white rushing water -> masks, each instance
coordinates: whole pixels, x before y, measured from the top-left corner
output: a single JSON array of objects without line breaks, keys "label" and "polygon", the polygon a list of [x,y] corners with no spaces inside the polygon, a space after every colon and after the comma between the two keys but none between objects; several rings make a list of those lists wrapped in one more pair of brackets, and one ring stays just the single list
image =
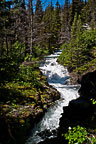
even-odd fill
[{"label": "white rushing water", "polygon": [[72,85],[68,84],[69,82],[69,77],[70,79],[67,69],[62,66],[63,65],[58,64],[57,59],[61,52],[55,52],[55,53],[51,55],[46,57],[46,61],[45,62],[40,64],[40,69],[47,78],[48,83],[54,87],[60,92],[61,96],[61,98],[55,102],[54,106],[53,106],[50,108],[48,110],[45,114],[41,121],[37,124],[33,128],[30,136],[26,142],[26,144],[37,144],[42,141],[43,141],[47,138],[57,137],[56,136],[56,130],[58,129],[59,125],[59,121],[61,117],[61,113],[63,113],[63,108],[64,106],[68,106],[69,102],[70,101],[79,97],[78,92],[79,86],[77,85]]}]

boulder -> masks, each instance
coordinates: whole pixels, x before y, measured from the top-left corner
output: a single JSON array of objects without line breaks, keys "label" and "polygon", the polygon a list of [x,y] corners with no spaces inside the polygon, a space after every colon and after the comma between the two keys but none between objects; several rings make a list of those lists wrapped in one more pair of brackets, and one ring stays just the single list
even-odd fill
[{"label": "boulder", "polygon": [[81,97],[85,97],[86,99],[95,98],[96,98],[96,71],[92,72],[90,72],[82,76],[82,78],[77,81],[81,84],[81,87],[79,91],[79,93]]}]

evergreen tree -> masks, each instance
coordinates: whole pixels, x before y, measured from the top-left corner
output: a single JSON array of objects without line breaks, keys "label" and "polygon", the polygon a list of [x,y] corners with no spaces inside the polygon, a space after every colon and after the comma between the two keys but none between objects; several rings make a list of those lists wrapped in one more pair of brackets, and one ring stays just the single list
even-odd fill
[{"label": "evergreen tree", "polygon": [[65,0],[64,8],[63,12],[62,25],[61,27],[60,40],[61,38],[60,42],[61,44],[69,40],[70,38],[70,26],[69,15],[70,7],[69,0]]},{"label": "evergreen tree", "polygon": [[45,40],[50,52],[56,47],[58,47],[59,43],[59,36],[61,28],[61,24],[60,11],[61,11],[60,6],[58,1],[56,2],[56,6],[54,10],[52,2],[51,0],[51,5],[48,5],[48,6],[45,11],[45,14],[43,18],[46,36],[46,40]]},{"label": "evergreen tree", "polygon": [[32,56],[33,50],[33,0],[29,0],[29,9],[28,7],[29,15],[29,34],[30,34],[29,39],[30,43],[29,41],[30,49],[30,56]]},{"label": "evergreen tree", "polygon": [[45,14],[43,18],[44,26],[43,31],[45,35],[44,40],[44,45],[47,45],[45,46],[49,48],[49,51],[51,51],[52,43],[53,39],[52,41],[53,33],[53,23],[54,25],[53,20],[53,11],[54,13],[53,8],[52,2],[51,5],[48,5],[45,11]]},{"label": "evergreen tree", "polygon": [[82,50],[80,44],[80,40],[82,33],[82,25],[80,15],[79,15],[77,19],[77,13],[75,13],[74,19],[71,30],[71,36],[70,47],[71,45],[70,50],[71,59],[73,66],[72,67],[80,66],[78,65],[81,63],[82,59]]},{"label": "evergreen tree", "polygon": [[[60,13],[61,13],[60,9],[61,11],[60,6],[58,0],[57,0],[56,5],[56,7],[54,13],[53,26],[54,26],[53,29],[54,38],[53,36],[54,43],[58,43],[59,45],[59,40],[58,42],[59,39],[61,27],[61,20]],[[58,48],[58,45],[57,46]]]},{"label": "evergreen tree", "polygon": [[23,0],[22,3],[22,8],[25,9],[26,9],[25,4],[25,0]]},{"label": "evergreen tree", "polygon": [[66,25],[68,25],[69,13],[69,0],[65,0],[64,9],[64,10],[63,23]]},{"label": "evergreen tree", "polygon": [[1,2],[0,0],[0,40],[1,46],[0,44],[1,48],[1,57],[3,55],[8,56],[9,50],[8,36],[10,35],[10,24],[11,26],[10,15],[11,13],[10,12],[11,2],[7,1],[7,2],[2,0]]},{"label": "evergreen tree", "polygon": [[77,13],[78,16],[81,12],[82,7],[83,9],[83,2],[80,0],[72,0],[71,13],[71,19],[70,20],[71,26],[74,18],[75,13]]},{"label": "evergreen tree", "polygon": [[77,25],[77,13],[75,13],[74,20],[72,24],[71,33],[71,40],[74,41],[76,37],[76,33]]},{"label": "evergreen tree", "polygon": [[71,61],[73,64],[74,66],[74,58],[75,54],[74,56],[75,52],[75,47],[76,49],[75,45],[75,41],[77,34],[77,13],[75,13],[74,19],[71,30],[71,39],[70,46],[71,44],[70,51],[71,57]]},{"label": "evergreen tree", "polygon": [[80,44],[81,43],[81,39],[83,31],[81,19],[79,14],[77,22],[76,34],[76,38],[75,42],[73,42],[76,43],[76,47],[75,44],[74,44],[75,50],[75,55],[74,53],[75,57],[75,62],[76,60],[75,65],[77,65],[78,66],[82,64],[83,57],[82,52],[83,52],[82,48]]},{"label": "evergreen tree", "polygon": [[95,29],[96,23],[96,19],[95,15],[96,17],[96,12],[94,12],[91,14],[92,18],[90,24],[92,30]]},{"label": "evergreen tree", "polygon": [[84,22],[89,24],[92,23],[93,23],[93,20],[91,19],[95,19],[94,20],[94,24],[96,24],[96,0],[88,0],[88,1],[85,6],[83,10],[82,9],[82,14],[83,20]]},{"label": "evergreen tree", "polygon": [[[43,12],[41,1],[42,0],[37,0],[36,5],[34,19],[34,35],[37,45],[36,43],[37,46],[40,45],[40,41],[42,41],[41,38],[42,40],[42,36],[41,31],[43,30],[41,30],[43,26],[42,24]],[[37,42],[38,40],[38,44]]]},{"label": "evergreen tree", "polygon": [[43,15],[43,11],[42,7],[41,0],[37,0],[36,4],[35,15],[35,21],[36,23],[40,23],[42,20]]}]

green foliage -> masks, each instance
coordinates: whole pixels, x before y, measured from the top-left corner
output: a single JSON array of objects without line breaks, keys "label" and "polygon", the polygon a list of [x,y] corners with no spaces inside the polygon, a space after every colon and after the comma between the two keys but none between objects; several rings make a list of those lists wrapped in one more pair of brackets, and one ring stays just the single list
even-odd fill
[{"label": "green foliage", "polygon": [[74,17],[77,12],[77,16],[81,14],[81,10],[83,7],[83,3],[81,1],[73,0],[72,1],[72,2],[70,14],[70,17],[71,25],[74,20]]},{"label": "green foliage", "polygon": [[92,103],[92,104],[96,104],[96,100],[95,99],[91,99]]},{"label": "green foliage", "polygon": [[7,81],[12,81],[15,77],[16,79],[16,75],[18,71],[18,66],[16,62],[10,57],[6,57],[8,58],[4,58],[0,59],[0,83],[1,85],[5,83]]},{"label": "green foliage", "polygon": [[31,61],[33,63],[33,67],[39,67],[39,62],[38,64],[39,58],[40,57],[35,57],[29,54],[26,54],[26,58],[25,56],[24,61],[29,62]]},{"label": "green foliage", "polygon": [[93,0],[88,0],[88,1],[83,9],[82,8],[81,15],[82,19],[84,23],[87,23],[91,25],[91,28],[94,28],[94,23],[96,26],[96,20],[94,16],[96,15],[96,11],[95,10],[96,6],[96,2]]},{"label": "green foliage", "polygon": [[59,57],[59,62],[65,66],[68,66],[68,64],[70,69],[71,63],[71,53],[68,51],[70,51],[70,47],[71,47],[70,43],[68,44],[63,44],[61,48],[63,48],[63,50],[60,56]]},{"label": "green foliage", "polygon": [[68,133],[64,135],[66,140],[70,141],[67,143],[72,144],[76,143],[81,144],[86,140],[87,140],[87,132],[85,128],[81,127],[78,125],[77,127],[73,127],[73,128],[68,130]]},{"label": "green foliage", "polygon": [[38,58],[40,58],[44,56],[44,55],[48,55],[49,52],[47,47],[45,48],[41,48],[41,46],[39,45],[35,45],[34,48],[34,56]]},{"label": "green foliage", "polygon": [[4,56],[0,58],[0,83],[2,84],[6,82],[4,81],[10,81],[14,80],[17,76],[18,71],[19,69],[19,65],[18,63],[22,62],[24,58],[24,51],[25,47],[23,43],[19,43],[17,40],[12,46],[10,49],[10,56]]},{"label": "green foliage", "polygon": [[40,57],[41,56],[43,51],[40,47],[35,45],[34,48],[34,53],[35,57]]},{"label": "green foliage", "polygon": [[11,50],[10,57],[14,58],[16,62],[17,61],[18,62],[19,61],[23,59],[24,59],[25,45],[24,43],[19,43],[21,42],[17,41],[11,46],[13,47],[9,50]]},{"label": "green foliage", "polygon": [[75,13],[74,20],[72,24],[71,33],[71,38],[73,41],[76,37],[77,32],[76,34],[77,30],[76,32],[77,29],[77,13]]},{"label": "green foliage", "polygon": [[37,87],[37,88],[41,86],[40,82],[37,80],[37,76],[34,70],[35,69],[30,66],[26,66],[22,65],[18,68],[20,69],[18,75],[19,81],[28,82],[29,82],[33,85]]},{"label": "green foliage", "polygon": [[45,11],[45,15],[43,17],[44,26],[43,31],[46,35],[43,42],[46,46],[47,47],[48,47],[50,53],[51,51],[51,54],[54,50],[54,48],[59,46],[59,45],[58,41],[61,28],[61,24],[60,11],[60,6],[58,2],[56,4],[56,8],[54,9],[52,5],[52,4],[47,6],[46,10]]},{"label": "green foliage", "polygon": [[78,143],[79,144],[83,144],[83,142],[87,142],[87,144],[94,144],[96,142],[96,138],[92,136],[88,137],[87,131],[86,128],[82,127],[78,125],[77,127],[73,127],[71,130],[71,127],[68,131],[68,133],[64,134],[61,135],[64,136],[67,141],[68,139],[68,144],[73,144]]},{"label": "green foliage", "polygon": [[[94,66],[94,67],[96,66],[95,61],[96,63],[96,29],[88,31],[83,31],[82,26],[78,24],[80,24],[80,17],[77,22],[78,26],[75,27],[77,27],[75,31],[72,27],[72,36],[71,40],[68,44],[64,44],[61,48],[63,48],[62,54],[60,55],[59,60],[60,63],[64,64],[64,66],[67,66],[71,71],[74,70],[78,72],[79,73],[81,73],[85,71],[91,67]],[[74,30],[74,34],[73,32]]]},{"label": "green foliage", "polygon": [[[30,61],[27,66],[22,64],[22,65],[19,66],[18,70],[19,71],[14,74],[17,76],[13,76],[13,78],[9,81],[10,80],[5,81],[5,83],[4,84],[0,86],[0,103],[2,104],[6,104],[11,106],[13,110],[13,108],[15,108],[17,109],[19,104],[22,105],[22,104],[26,105],[32,103],[34,103],[36,105],[40,100],[40,95],[42,94],[46,95],[46,99],[47,97],[47,88],[45,88],[44,90],[43,85],[46,85],[46,77],[42,76],[41,72],[40,71],[36,66],[37,65],[33,64],[31,66]],[[46,104],[46,101],[45,102]]]},{"label": "green foliage", "polygon": [[91,138],[90,142],[91,140],[91,144],[95,144],[96,142],[96,138],[92,137]]}]

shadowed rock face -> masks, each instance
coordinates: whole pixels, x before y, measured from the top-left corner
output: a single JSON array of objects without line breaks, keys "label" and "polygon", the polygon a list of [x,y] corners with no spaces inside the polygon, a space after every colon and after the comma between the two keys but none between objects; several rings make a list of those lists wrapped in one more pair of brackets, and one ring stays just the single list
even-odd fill
[{"label": "shadowed rock face", "polygon": [[96,98],[96,71],[93,72],[90,72],[83,76],[82,76],[81,80],[79,80],[80,85],[81,83],[81,87],[79,91],[80,95],[81,96],[87,98],[85,99]]},{"label": "shadowed rock face", "polygon": [[87,100],[86,100],[79,98],[79,99],[71,101],[69,104],[69,105],[68,109],[69,113],[67,113],[67,116],[71,119],[81,119],[81,120],[85,117],[89,115],[92,111],[92,107],[91,103]]},{"label": "shadowed rock face", "polygon": [[74,100],[72,100],[69,104],[69,106],[63,108],[64,113],[62,115],[62,119],[61,117],[60,122],[59,135],[60,137],[62,133],[66,133],[68,130],[69,126],[72,127],[79,125],[83,126],[87,128],[96,129],[96,105],[93,105],[90,99],[92,98],[96,98],[96,71],[88,73],[86,75],[82,76],[81,80],[79,80],[80,85],[81,83],[81,88],[79,90],[80,97],[78,99]]},{"label": "shadowed rock face", "polygon": [[70,102],[68,107],[64,107],[64,113],[62,114],[62,118],[60,120],[60,133],[66,133],[68,130],[69,125],[71,127],[78,126],[76,125],[88,126],[88,122],[89,120],[87,119],[91,118],[91,117],[93,113],[93,107],[91,103],[87,100],[79,98],[76,100],[74,100]]}]

